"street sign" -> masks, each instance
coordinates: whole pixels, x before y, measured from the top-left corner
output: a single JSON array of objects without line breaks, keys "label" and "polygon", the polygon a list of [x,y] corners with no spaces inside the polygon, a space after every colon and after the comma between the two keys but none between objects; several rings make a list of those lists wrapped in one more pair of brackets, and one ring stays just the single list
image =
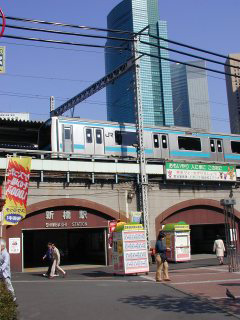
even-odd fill
[{"label": "street sign", "polygon": [[0,73],[5,73],[5,47],[0,46]]}]

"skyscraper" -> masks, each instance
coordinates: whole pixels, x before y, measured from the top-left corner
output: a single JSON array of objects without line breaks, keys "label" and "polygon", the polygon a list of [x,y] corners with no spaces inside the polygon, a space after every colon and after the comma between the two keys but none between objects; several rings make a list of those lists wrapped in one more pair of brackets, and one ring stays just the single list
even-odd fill
[{"label": "skyscraper", "polygon": [[[231,133],[234,133],[239,134],[240,132],[240,79],[236,77],[226,76],[226,84],[227,90],[228,104],[230,123]],[[228,73],[234,74],[240,76],[240,66],[240,62],[228,59],[230,58],[234,58],[240,60],[240,55],[239,53],[237,54],[229,54],[229,58],[226,60],[226,64],[230,64],[234,67],[231,67],[225,66],[225,72]]]},{"label": "skyscraper", "polygon": [[[146,125],[174,125],[171,86],[170,66],[167,60],[160,60],[149,56],[145,56],[140,59],[140,75],[141,89],[144,123]],[[138,32],[148,26],[150,34],[167,38],[167,27],[166,22],[159,20],[158,7],[158,0],[123,0],[109,13],[107,21],[108,29],[123,30],[134,32]],[[131,70],[107,87],[107,110],[108,120],[122,122],[135,122],[134,99],[134,71]],[[106,73],[110,72],[129,59],[131,56],[131,51],[123,51],[120,54],[113,50],[106,49],[105,54]],[[139,47],[140,51],[150,54],[164,57],[168,57],[168,51],[141,43]],[[154,39],[147,36],[141,36],[142,40],[166,47],[168,46],[167,41]],[[109,46],[127,46],[125,42],[108,39],[106,45]],[[108,35],[117,37],[115,33],[109,32]],[[128,38],[132,36],[127,34],[124,37]]]},{"label": "skyscraper", "polygon": [[203,129],[210,131],[210,111],[208,89],[207,75],[205,70],[194,67],[194,65],[202,67],[206,67],[206,62],[202,60],[193,61],[187,62],[193,66],[188,66],[180,64],[172,64],[171,69],[172,89],[173,99],[174,121],[176,126],[180,126]]}]

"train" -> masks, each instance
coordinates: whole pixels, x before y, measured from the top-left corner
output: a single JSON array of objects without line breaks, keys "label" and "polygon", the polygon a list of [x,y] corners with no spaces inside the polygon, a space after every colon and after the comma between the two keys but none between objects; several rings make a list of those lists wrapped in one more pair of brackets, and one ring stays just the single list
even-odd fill
[{"label": "train", "polygon": [[[66,153],[76,157],[80,155],[89,156],[114,157],[128,159],[137,158],[138,144],[135,124],[123,123],[95,120],[90,120],[79,118],[69,118],[61,116],[54,116],[48,120],[40,127],[38,137],[38,146],[40,150],[47,150],[61,154]],[[144,139],[145,157],[149,160],[174,160],[213,162],[240,164],[240,136],[235,134],[215,133],[210,133],[203,130],[171,126],[167,127],[166,126],[158,127],[149,125],[144,127]]]}]

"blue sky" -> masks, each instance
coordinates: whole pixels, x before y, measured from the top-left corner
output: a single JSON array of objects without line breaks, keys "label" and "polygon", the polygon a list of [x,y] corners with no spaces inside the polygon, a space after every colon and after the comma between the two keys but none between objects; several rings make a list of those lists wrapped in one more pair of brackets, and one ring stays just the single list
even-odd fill
[{"label": "blue sky", "polygon": [[[38,43],[12,39],[0,38],[0,46],[6,46],[6,73],[0,76],[0,112],[30,112],[32,120],[46,120],[49,116],[49,97],[52,95],[56,97],[56,108],[67,99],[72,97],[103,76],[105,71],[103,49],[88,48]],[[168,38],[223,54],[240,52],[239,31],[239,20],[240,4],[239,0],[230,0],[226,1],[208,0],[197,1],[189,0],[159,0],[159,11],[161,19],[168,21]],[[44,20],[99,27],[106,27],[106,17],[110,10],[121,1],[118,0],[94,0],[82,1],[70,0],[66,2],[61,0],[41,1],[23,0],[19,1],[5,0],[0,5],[7,16]],[[224,75],[220,75],[209,73],[209,98],[211,107],[212,123],[212,131],[229,132],[229,124],[225,82]],[[102,91],[88,99],[88,103],[83,103],[77,106],[75,114],[85,118],[94,119],[106,119],[105,90]],[[17,34],[32,37],[43,37],[47,39],[54,39],[52,34],[38,34],[33,32],[19,31],[6,28],[5,34]],[[93,43],[100,42],[86,38],[68,38],[76,42]],[[188,57],[175,55],[174,58],[184,61]],[[19,25],[27,25],[8,20],[8,24]],[[209,67],[223,70],[222,68],[209,64]],[[57,38],[66,40],[65,35]],[[40,25],[30,25],[34,27],[45,27]],[[71,30],[77,32],[81,31]]]}]

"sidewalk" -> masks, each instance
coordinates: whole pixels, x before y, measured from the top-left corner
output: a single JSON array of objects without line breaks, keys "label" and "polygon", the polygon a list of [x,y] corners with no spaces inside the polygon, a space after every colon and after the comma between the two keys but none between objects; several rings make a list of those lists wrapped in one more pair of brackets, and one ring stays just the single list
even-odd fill
[{"label": "sidewalk", "polygon": [[[225,265],[221,266],[216,266],[196,267],[192,269],[171,270],[171,263],[170,266],[170,270],[169,274],[172,282],[167,282],[159,283],[159,285],[163,285],[171,287],[179,291],[187,294],[207,301],[213,304],[240,318],[240,273],[238,272],[232,273],[228,272],[228,266]],[[236,300],[232,300],[226,296],[226,289],[230,290],[236,298]],[[148,276],[143,277],[155,282],[155,272],[151,271]]]}]

